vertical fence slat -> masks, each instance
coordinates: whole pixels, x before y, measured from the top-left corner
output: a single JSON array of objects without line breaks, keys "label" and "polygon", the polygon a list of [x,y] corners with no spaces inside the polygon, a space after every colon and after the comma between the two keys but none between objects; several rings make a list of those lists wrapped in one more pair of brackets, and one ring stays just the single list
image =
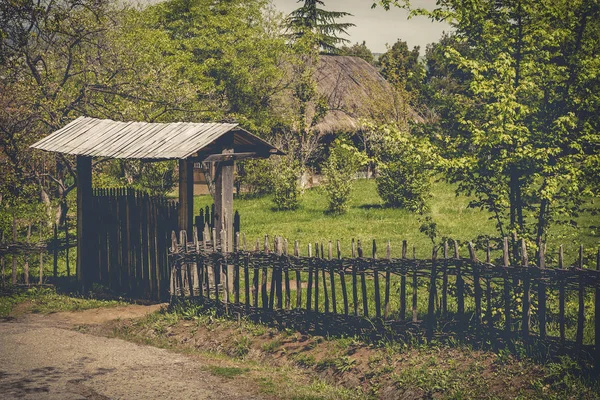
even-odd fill
[{"label": "vertical fence slat", "polygon": [[[539,333],[540,339],[544,340],[546,337],[546,289],[544,281],[541,275],[538,285],[538,311],[539,329]],[[545,256],[544,245],[540,238],[538,245],[538,266],[541,273],[545,268]]]},{"label": "vertical fence slat", "polygon": [[309,263],[308,272],[307,293],[306,306],[307,311],[311,311],[312,307],[312,296],[313,274],[313,269],[312,265],[313,261],[312,256],[312,247],[311,243],[308,243],[308,256],[309,260],[308,261]]},{"label": "vertical fence slat", "polygon": [[[343,299],[344,311],[344,315],[348,316],[349,312],[349,307],[347,290],[345,273],[343,265],[341,265],[339,271],[340,279]],[[337,240],[337,259],[341,261],[341,245],[339,240]]]},{"label": "vertical fence slat", "polygon": [[429,288],[428,311],[427,321],[426,336],[429,343],[433,339],[433,335],[436,328],[435,301],[437,294],[436,282],[437,274],[437,266],[436,262],[437,258],[437,248],[435,245],[432,251],[432,262],[430,282]]},{"label": "vertical fence slat", "polygon": [[[562,273],[560,277],[559,288],[559,330],[560,340],[563,346],[566,338],[565,333],[565,283],[564,276]],[[561,271],[564,271],[564,260],[563,245],[560,245],[559,250],[558,262],[558,266]]]},{"label": "vertical fence slat", "polygon": [[328,243],[328,254],[329,266],[328,266],[330,278],[331,293],[332,311],[335,314],[337,314],[337,304],[335,284],[335,278],[333,266],[331,265],[332,255],[332,243],[330,240]]},{"label": "vertical fence slat", "polygon": [[504,306],[505,328],[505,333],[508,339],[511,334],[512,319],[511,312],[511,292],[509,272],[508,269],[510,261],[509,256],[509,248],[508,237],[503,237],[503,264],[504,268],[503,272],[504,278]]},{"label": "vertical fence slat", "polygon": [[315,273],[314,280],[315,287],[314,291],[315,293],[314,310],[319,313],[319,271],[320,267],[319,256],[319,244],[315,242],[315,260],[317,265],[315,269]]},{"label": "vertical fence slat", "polygon": [[478,327],[480,326],[482,321],[482,308],[481,304],[482,296],[482,292],[480,278],[480,270],[474,246],[470,241],[468,246],[473,274],[474,293],[475,307],[475,321]]},{"label": "vertical fence slat", "polygon": [[459,250],[459,246],[458,242],[454,239],[454,258],[456,274],[457,301],[457,311],[458,319],[462,325],[465,321],[465,316],[464,287],[464,280],[462,274],[462,262],[460,258]]},{"label": "vertical fence slat", "polygon": [[379,273],[375,265],[375,261],[377,258],[377,247],[375,239],[373,239],[372,254],[373,265],[374,287],[375,305],[375,309],[376,317],[381,319],[381,299],[380,290],[379,277]]},{"label": "vertical fence slat", "polygon": [[[301,274],[300,269],[296,269],[295,271],[296,277],[296,308],[299,309],[301,308],[302,300]],[[299,256],[299,242],[296,240],[294,244],[294,257],[298,258]]]},{"label": "vertical fence slat", "polygon": [[[600,371],[600,288],[595,288],[595,301],[594,305],[595,325],[594,354],[595,352],[595,363],[596,371]],[[600,249],[598,249],[596,257],[596,271],[600,273]]]},{"label": "vertical fence slat", "polygon": [[[493,327],[492,306],[492,297],[491,278],[487,276],[486,281],[486,317],[487,323],[490,328]],[[489,266],[491,263],[491,251],[489,239],[486,244],[486,264]]]},{"label": "vertical fence slat", "polygon": [[358,316],[358,297],[357,270],[355,254],[355,241],[353,237],[351,244],[352,267],[351,271],[352,275],[353,300],[354,316]]},{"label": "vertical fence slat", "polygon": [[[367,289],[365,272],[361,265],[361,272],[360,270],[361,280],[361,287],[363,307],[363,316],[368,317],[369,315],[368,304]],[[361,260],[363,256],[363,252],[360,239],[357,242],[357,249],[358,256]]]},{"label": "vertical fence slat", "polygon": [[283,244],[283,252],[285,259],[284,273],[285,283],[285,308],[289,311],[291,308],[291,291],[289,273],[289,266],[290,264],[288,254],[288,243],[287,239],[284,239]]},{"label": "vertical fence slat", "polygon": [[[578,281],[579,285],[578,290],[578,315],[577,320],[576,343],[577,346],[581,346],[583,343],[584,326],[585,314],[585,290],[583,274],[582,275],[580,271]],[[579,271],[583,270],[583,245],[580,245],[579,252],[578,265]]]},{"label": "vertical fence slat", "polygon": [[[17,254],[13,252],[12,257],[12,267],[11,282],[13,286],[17,284]],[[12,231],[13,241],[15,244],[17,241],[17,224],[16,217],[13,215]]]},{"label": "vertical fence slat", "polygon": [[[529,340],[530,326],[530,281],[529,274],[526,270],[526,274],[523,280],[523,289],[522,312],[522,316],[521,329],[523,340],[527,341]],[[521,263],[523,268],[526,269],[528,268],[528,259],[527,248],[524,238],[521,241]]]},{"label": "vertical fence slat", "polygon": [[[384,320],[389,318],[390,307],[389,303],[390,297],[391,275],[389,268],[388,267],[385,274],[385,282],[384,305]],[[386,259],[389,263],[391,260],[391,245],[390,240],[388,240],[386,250]]]},{"label": "vertical fence slat", "polygon": [[413,246],[413,269],[412,292],[412,322],[415,323],[418,321],[418,297],[417,299],[418,293],[418,274],[417,276],[418,269],[416,261],[416,248],[417,247]]},{"label": "vertical fence slat", "polygon": [[[263,309],[267,309],[269,306],[269,300],[267,290],[267,266],[263,264],[262,272],[261,287],[262,301],[262,305]],[[269,236],[265,235],[264,244],[264,251],[267,255],[269,252],[269,244],[268,237]]]},{"label": "vertical fence slat", "polygon": [[407,269],[405,264],[407,256],[407,241],[403,239],[402,246],[402,251],[401,256],[403,263],[403,271],[401,275],[400,290],[400,314],[399,318],[402,320],[406,319],[406,275]]}]

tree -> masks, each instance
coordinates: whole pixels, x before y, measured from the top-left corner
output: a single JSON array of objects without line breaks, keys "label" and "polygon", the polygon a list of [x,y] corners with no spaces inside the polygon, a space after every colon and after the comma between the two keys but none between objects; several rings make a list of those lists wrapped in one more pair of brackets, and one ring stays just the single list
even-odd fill
[{"label": "tree", "polygon": [[350,13],[337,11],[329,11],[318,7],[326,5],[320,0],[298,0],[298,2],[304,2],[303,6],[295,10],[288,16],[287,21],[288,30],[292,32],[290,36],[292,39],[296,40],[306,35],[310,32],[313,36],[316,47],[327,53],[338,53],[336,46],[341,43],[348,43],[350,40],[337,36],[340,34],[347,34],[347,29],[355,25],[351,23],[342,23],[335,21],[343,17],[352,16]]},{"label": "tree", "polygon": [[392,84],[409,92],[419,92],[425,74],[425,70],[419,59],[420,47],[416,45],[410,52],[406,42],[399,39],[386,52],[379,57],[378,64],[380,66],[381,74]]},{"label": "tree", "polygon": [[327,212],[334,214],[342,214],[347,212],[354,178],[358,169],[366,160],[366,156],[360,153],[352,144],[345,140],[337,139],[331,147],[329,156],[324,166],[323,171],[325,178],[324,189],[328,198],[328,207]]},{"label": "tree", "polygon": [[374,62],[374,58],[373,54],[370,49],[366,46],[366,42],[364,40],[361,44],[357,43],[349,47],[345,45],[339,49],[339,55],[359,57],[363,59],[372,65]]},{"label": "tree", "polygon": [[412,10],[412,15],[424,15],[449,22],[455,30],[456,44],[443,47],[448,66],[464,75],[464,84],[453,94],[454,106],[447,107],[447,117],[454,128],[437,132],[445,158],[445,166],[449,179],[459,183],[459,191],[477,196],[472,206],[487,208],[492,212],[502,235],[513,229],[538,240],[544,240],[551,222],[567,219],[576,212],[585,196],[598,195],[599,151],[600,101],[595,94],[600,88],[600,77],[591,71],[597,69],[600,49],[600,7],[596,2],[551,0],[484,1],[473,3],[452,0],[443,2],[434,11]]}]

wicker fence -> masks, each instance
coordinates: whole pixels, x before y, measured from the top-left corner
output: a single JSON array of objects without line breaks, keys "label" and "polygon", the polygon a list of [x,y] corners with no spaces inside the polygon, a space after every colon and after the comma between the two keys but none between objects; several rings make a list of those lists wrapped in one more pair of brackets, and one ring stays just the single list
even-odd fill
[{"label": "wicker fence", "polygon": [[[402,242],[402,258],[391,258],[390,242],[380,252],[374,240],[367,256],[360,241],[352,242],[351,257],[342,257],[339,243],[309,244],[305,256],[301,256],[298,241],[289,250],[287,240],[276,237],[272,249],[266,236],[262,246],[257,242],[252,251],[247,248],[244,235],[237,234],[234,253],[221,252],[223,233],[219,235],[214,231],[195,236],[206,240],[187,240],[184,231],[178,237],[173,231],[169,259],[171,274],[170,292],[173,298],[193,298],[226,310],[234,309],[256,314],[278,310],[302,311],[304,318],[319,317],[339,320],[338,316],[381,322],[390,326],[411,327],[422,331],[427,340],[451,326],[462,330],[493,332],[503,338],[542,339],[587,350],[600,358],[597,344],[600,332],[600,251],[594,270],[583,268],[583,251],[575,265],[565,266],[561,249],[557,266],[545,266],[544,246],[536,254],[536,265],[530,264],[527,245],[521,240],[519,252],[520,262],[516,265],[510,263],[508,239],[504,239],[502,266],[490,262],[490,248],[485,249],[485,261],[479,260],[473,245],[468,243],[469,256],[462,258],[457,242],[434,248],[430,259],[418,259],[409,257],[408,243]],[[571,307],[577,303],[576,313]]]}]

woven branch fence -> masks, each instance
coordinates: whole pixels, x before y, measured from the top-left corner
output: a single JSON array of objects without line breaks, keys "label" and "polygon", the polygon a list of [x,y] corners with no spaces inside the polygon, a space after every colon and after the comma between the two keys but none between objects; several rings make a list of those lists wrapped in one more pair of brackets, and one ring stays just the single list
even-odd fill
[{"label": "woven branch fence", "polygon": [[[573,344],[579,349],[586,347],[600,361],[598,341],[600,334],[600,250],[597,257],[595,270],[583,268],[583,251],[581,247],[578,264],[565,268],[561,246],[557,267],[545,266],[544,245],[537,254],[537,265],[530,265],[527,245],[521,240],[520,265],[510,265],[508,238],[503,241],[502,265],[491,264],[489,245],[486,251],[486,261],[478,260],[473,244],[468,244],[469,256],[463,258],[459,253],[458,243],[433,248],[431,259],[419,259],[409,258],[407,242],[402,242],[402,258],[391,258],[390,242],[380,252],[374,240],[367,256],[360,241],[352,242],[351,257],[342,257],[340,242],[307,245],[307,256],[301,256],[297,240],[290,249],[287,239],[275,238],[272,248],[267,236],[262,244],[257,241],[252,251],[248,249],[244,235],[236,234],[233,253],[220,251],[226,236],[206,229],[200,236],[196,230],[191,241],[184,232],[172,233],[169,261],[171,268],[170,292],[173,299],[194,298],[220,307],[241,309],[251,314],[279,310],[303,311],[307,315],[333,318],[340,315],[381,321],[391,326],[398,322],[419,327],[429,340],[450,320],[464,330],[489,330],[507,338],[521,337],[526,341],[533,339],[554,340],[564,345]],[[555,336],[548,334],[550,327]],[[570,307],[576,303],[577,309]]]}]

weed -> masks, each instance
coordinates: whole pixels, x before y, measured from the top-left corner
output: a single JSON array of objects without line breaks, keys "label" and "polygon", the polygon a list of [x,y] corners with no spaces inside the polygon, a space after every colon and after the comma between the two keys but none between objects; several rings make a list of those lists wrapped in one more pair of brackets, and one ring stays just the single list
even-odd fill
[{"label": "weed", "polygon": [[248,336],[242,336],[240,337],[235,339],[234,342],[233,350],[232,352],[234,357],[240,358],[244,358],[249,352],[251,347],[251,341]]},{"label": "weed", "polygon": [[307,368],[313,367],[316,363],[316,361],[313,355],[307,354],[299,353],[292,356],[297,365],[302,367]]},{"label": "weed", "polygon": [[282,341],[279,339],[275,339],[275,340],[265,343],[262,346],[262,350],[267,353],[275,353],[280,346],[282,345]]}]

